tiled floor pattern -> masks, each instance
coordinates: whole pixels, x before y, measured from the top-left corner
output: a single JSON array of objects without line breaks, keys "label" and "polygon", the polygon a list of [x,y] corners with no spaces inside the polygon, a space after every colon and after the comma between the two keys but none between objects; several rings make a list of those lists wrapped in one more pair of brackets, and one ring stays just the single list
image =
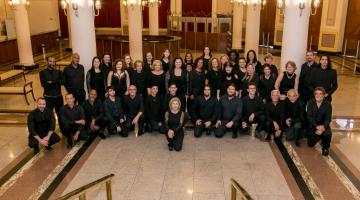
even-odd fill
[{"label": "tiled floor pattern", "polygon": [[[212,199],[221,200],[230,198],[230,190],[229,179],[234,178],[256,199],[292,199],[293,197],[268,143],[261,142],[249,136],[243,136],[235,140],[230,138],[229,133],[224,139],[217,139],[212,136],[198,139],[187,132],[184,143],[184,149],[180,152],[171,152],[167,150],[165,135],[154,135],[146,134],[138,138],[132,136],[125,138],[114,136],[100,142],[63,194],[68,192],[105,175],[114,173],[115,177],[113,181],[113,199],[179,199],[183,200],[190,199]],[[105,199],[105,188],[97,188],[88,194],[88,199]]]}]

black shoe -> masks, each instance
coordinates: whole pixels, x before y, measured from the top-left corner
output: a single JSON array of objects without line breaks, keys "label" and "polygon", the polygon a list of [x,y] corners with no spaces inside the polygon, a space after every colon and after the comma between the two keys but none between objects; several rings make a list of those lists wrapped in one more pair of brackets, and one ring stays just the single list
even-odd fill
[{"label": "black shoe", "polygon": [[45,147],[46,150],[51,151],[53,148],[49,146]]},{"label": "black shoe", "polygon": [[209,136],[211,135],[211,131],[210,130],[206,130],[206,135]]},{"label": "black shoe", "polygon": [[233,132],[232,134],[232,138],[235,139],[239,136],[238,135],[237,132]]},{"label": "black shoe", "polygon": [[302,146],[301,145],[300,141],[296,140],[295,143],[296,146],[298,147]]},{"label": "black shoe", "polygon": [[173,151],[173,146],[168,146],[169,151]]},{"label": "black shoe", "polygon": [[40,149],[37,147],[38,148],[34,148],[34,154],[37,155],[35,154],[39,153]]},{"label": "black shoe", "polygon": [[329,150],[327,149],[322,149],[322,155],[324,156],[328,156],[329,154]]},{"label": "black shoe", "polygon": [[101,139],[106,139],[106,137],[103,132],[101,132],[98,134]]}]

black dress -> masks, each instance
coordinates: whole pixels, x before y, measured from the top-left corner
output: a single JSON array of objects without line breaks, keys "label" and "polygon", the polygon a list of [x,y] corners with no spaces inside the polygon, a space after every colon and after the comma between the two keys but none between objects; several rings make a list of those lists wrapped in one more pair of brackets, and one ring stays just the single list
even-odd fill
[{"label": "black dress", "polygon": [[169,77],[168,81],[168,85],[169,85],[174,82],[177,87],[177,95],[186,95],[187,93],[187,79],[188,79],[187,75],[187,71],[182,69],[181,72],[181,76],[176,76],[174,73],[174,69],[170,69],[168,72]]},{"label": "black dress", "polygon": [[211,96],[216,97],[217,95],[217,90],[220,90],[221,72],[212,70],[210,70],[206,75],[206,80],[208,80],[208,84],[210,85],[211,89]]},{"label": "black dress", "polygon": [[127,82],[126,84],[127,75],[125,74],[121,77],[118,76],[114,74],[112,76],[111,86],[113,86],[115,91],[115,95],[119,97],[121,97],[126,94],[127,88]]},{"label": "black dress", "polygon": [[275,89],[274,84],[275,86],[276,77],[275,79],[274,75],[270,75],[269,78],[265,78],[264,74],[263,76],[262,74],[259,79],[259,83],[258,90],[260,95],[265,102],[270,102],[271,100],[271,91]]},{"label": "black dress", "polygon": [[147,87],[149,88],[155,85],[158,86],[158,95],[161,97],[165,95],[166,94],[165,81],[165,72],[159,75],[153,74],[155,73],[150,72],[148,76]]},{"label": "black dress", "polygon": [[238,88],[238,80],[234,73],[233,72],[231,73],[230,74],[224,71],[222,74],[222,76],[220,86],[220,94],[221,96],[227,93],[227,87],[232,84],[235,85],[236,90],[238,90],[239,86]]},{"label": "black dress", "polygon": [[142,95],[145,98],[147,95],[147,75],[148,75],[143,69],[140,73],[133,69],[130,78],[130,82],[131,84],[136,86],[137,90],[137,93]]},{"label": "black dress", "polygon": [[170,68],[170,60],[167,62],[166,62],[162,59],[161,58],[162,68],[164,72],[167,72]]},{"label": "black dress", "polygon": [[259,82],[259,78],[258,74],[254,74],[251,79],[243,77],[245,78],[241,79],[240,83],[240,87],[242,91],[241,96],[243,98],[247,96],[248,94],[248,90],[247,92],[248,85],[250,82],[255,83],[256,87],[257,88],[258,88]]},{"label": "black dress", "polygon": [[[180,111],[176,113],[171,113],[173,112],[169,111],[165,113],[164,127],[165,127],[163,131],[167,138],[168,142],[168,146],[175,149],[176,151],[180,151],[182,148],[183,141],[184,135],[183,127],[184,123],[184,112]],[[174,131],[174,136],[173,138],[169,138],[167,133],[170,129]]]},{"label": "black dress", "polygon": [[97,92],[97,98],[104,102],[105,98],[105,73],[102,71],[101,71],[97,73],[93,70],[89,70],[87,73],[86,78],[87,88],[89,92],[91,89],[95,89]]},{"label": "black dress", "polygon": [[295,84],[296,74],[291,75],[291,77],[288,77],[287,72],[282,72],[284,73],[283,76],[282,80],[279,87],[280,93],[283,95],[287,95],[288,90],[293,89],[294,89]]}]

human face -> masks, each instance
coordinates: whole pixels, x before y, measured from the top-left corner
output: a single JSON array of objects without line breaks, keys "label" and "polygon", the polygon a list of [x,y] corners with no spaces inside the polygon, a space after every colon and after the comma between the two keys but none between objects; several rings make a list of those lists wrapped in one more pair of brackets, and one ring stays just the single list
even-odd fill
[{"label": "human face", "polygon": [[255,73],[255,67],[252,65],[248,65],[246,69],[247,69],[247,73],[250,74],[250,75]]},{"label": "human face", "polygon": [[178,111],[180,107],[180,106],[178,101],[174,101],[171,103],[171,107],[173,111]]},{"label": "human face", "polygon": [[311,63],[312,62],[315,60],[315,57],[313,53],[311,52],[307,52],[306,54],[306,58],[307,62]]},{"label": "human face", "polygon": [[205,47],[204,49],[204,53],[205,55],[209,55],[210,51],[209,47]]},{"label": "human face", "polygon": [[233,51],[230,55],[230,60],[235,61],[236,57],[235,51],[234,53]]},{"label": "human face", "polygon": [[39,100],[37,102],[37,107],[40,111],[44,111],[44,110],[46,106],[46,101],[43,99]]},{"label": "human face", "polygon": [[130,85],[128,89],[129,95],[132,97],[136,96],[136,94],[137,90],[135,86],[131,85]]},{"label": "human face", "polygon": [[97,93],[96,90],[90,90],[89,95],[89,99],[92,103],[93,102],[95,101],[97,97]]},{"label": "human face", "polygon": [[280,98],[280,95],[278,91],[273,91],[272,93],[271,91],[271,96],[272,102],[278,102]]},{"label": "human face", "polygon": [[249,58],[252,62],[254,60],[255,56],[254,52],[250,51],[252,52],[249,52]]},{"label": "human face", "polygon": [[230,86],[227,88],[227,92],[228,96],[232,97],[233,96],[234,96],[236,91],[235,88],[236,87]]},{"label": "human face", "polygon": [[93,62],[93,64],[94,68],[98,69],[100,66],[100,60],[99,59],[95,59]]},{"label": "human face", "polygon": [[109,89],[108,92],[110,97],[115,97],[115,90],[113,89]]},{"label": "human face", "polygon": [[158,87],[157,86],[153,86],[150,91],[150,92],[152,96],[156,96],[158,92]]},{"label": "human face", "polygon": [[123,65],[124,64],[120,61],[116,63],[116,70],[120,71],[122,69]]},{"label": "human face", "polygon": [[176,85],[171,85],[169,88],[169,90],[170,94],[174,96],[175,94],[176,96],[177,89]]},{"label": "human face", "polygon": [[75,99],[73,95],[72,94],[68,94],[67,96],[66,94],[65,100],[67,104],[67,105],[72,106],[74,105]]},{"label": "human face", "polygon": [[192,71],[192,66],[191,65],[187,65],[186,68],[187,71],[190,72]]},{"label": "human face", "polygon": [[272,64],[272,59],[270,58],[266,58],[265,60],[265,64],[266,63],[270,65]]},{"label": "human face", "polygon": [[49,57],[47,61],[48,62],[48,66],[52,68],[55,68],[55,64],[56,62],[54,57]]},{"label": "human face", "polygon": [[153,56],[151,52],[148,52],[146,55],[146,57],[147,61],[151,61],[153,58]]},{"label": "human face", "polygon": [[131,57],[127,55],[127,57],[126,55],[124,59],[126,64],[130,64],[131,62]]},{"label": "human face", "polygon": [[186,54],[185,58],[187,62],[191,62],[192,58],[192,55],[190,54]]},{"label": "human face", "polygon": [[326,69],[328,65],[328,57],[326,56],[322,56],[320,60],[321,67],[324,69]]},{"label": "human face", "polygon": [[205,97],[209,97],[211,93],[211,91],[210,87],[205,87],[204,90],[204,95]]},{"label": "human face", "polygon": [[160,71],[161,69],[161,64],[160,63],[156,63],[154,66],[154,70],[156,71]]},{"label": "human face", "polygon": [[221,63],[223,64],[227,62],[229,62],[228,57],[227,56],[223,56],[222,58],[221,56]]},{"label": "human face", "polygon": [[139,72],[141,72],[143,67],[141,63],[137,63],[135,67],[136,67],[136,71]]},{"label": "human face", "polygon": [[170,56],[170,51],[167,49],[166,49],[163,54],[164,54],[164,57],[167,58]]},{"label": "human face", "polygon": [[291,74],[294,73],[295,69],[294,67],[289,64],[286,66],[286,69],[287,73]]},{"label": "human face", "polygon": [[298,96],[297,95],[295,92],[289,92],[289,94],[287,96],[290,102],[295,103],[297,99]]},{"label": "human face", "polygon": [[110,55],[107,55],[107,54],[103,56],[103,62],[107,64],[110,63],[110,58],[111,60]]},{"label": "human face", "polygon": [[228,66],[225,66],[225,72],[229,74],[232,72],[232,67],[230,65],[226,65]]},{"label": "human face", "polygon": [[217,60],[215,59],[213,59],[211,63],[212,67],[212,70],[217,71],[218,71],[219,64]]},{"label": "human face", "polygon": [[267,74],[267,76],[271,74],[271,71],[269,67],[264,67],[263,71],[266,76]]},{"label": "human face", "polygon": [[198,60],[198,62],[196,68],[201,69],[203,69],[204,61],[202,59]]},{"label": "human face", "polygon": [[180,68],[181,68],[182,65],[182,61],[180,59],[176,59],[175,62],[175,67]]},{"label": "human face", "polygon": [[247,90],[248,90],[249,95],[253,95],[252,96],[256,95],[256,87],[254,85],[250,85]]},{"label": "human face", "polygon": [[80,56],[78,54],[74,54],[72,58],[72,64],[77,65],[78,65],[80,60]]},{"label": "human face", "polygon": [[324,96],[325,96],[323,92],[319,90],[317,90],[314,92],[315,100],[318,102],[322,102],[324,100]]},{"label": "human face", "polygon": [[246,66],[246,61],[244,59],[240,59],[239,62],[239,66],[243,68],[247,67]]}]

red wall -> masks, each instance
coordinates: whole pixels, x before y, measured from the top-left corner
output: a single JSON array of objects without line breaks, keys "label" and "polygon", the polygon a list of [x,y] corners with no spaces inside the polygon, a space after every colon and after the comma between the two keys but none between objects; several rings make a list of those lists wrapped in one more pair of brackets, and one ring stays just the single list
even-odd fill
[{"label": "red wall", "polygon": [[203,17],[207,16],[207,17],[211,16],[212,8],[212,0],[182,0],[182,8],[183,12],[182,15],[184,16],[188,16],[192,17],[195,16],[199,17]]},{"label": "red wall", "polygon": [[102,5],[102,8],[101,8],[99,16],[95,17],[95,27],[121,27],[120,8],[120,1],[118,0],[103,0],[101,1]]}]

